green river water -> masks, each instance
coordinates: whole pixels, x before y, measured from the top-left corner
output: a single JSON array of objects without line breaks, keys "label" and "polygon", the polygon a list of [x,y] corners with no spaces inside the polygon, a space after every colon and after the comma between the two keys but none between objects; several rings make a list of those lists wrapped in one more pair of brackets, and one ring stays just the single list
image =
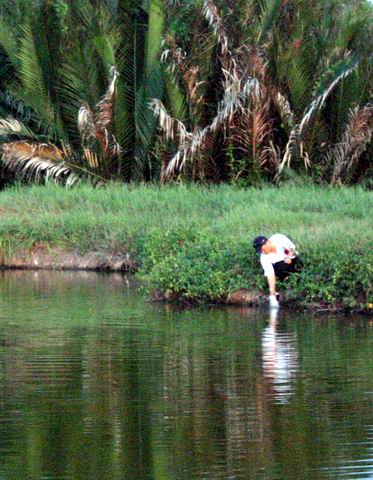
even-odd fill
[{"label": "green river water", "polygon": [[232,308],[195,308],[184,310],[153,304],[122,276],[90,273],[17,272],[0,273],[0,480],[99,480],[290,479],[373,479],[373,322],[366,318],[311,317],[303,314],[288,314],[283,311],[271,316],[268,311]]}]

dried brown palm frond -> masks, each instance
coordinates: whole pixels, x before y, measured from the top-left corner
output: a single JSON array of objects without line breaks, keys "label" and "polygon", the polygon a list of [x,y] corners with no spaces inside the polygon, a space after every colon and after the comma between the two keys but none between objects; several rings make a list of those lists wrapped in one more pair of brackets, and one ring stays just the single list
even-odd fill
[{"label": "dried brown palm frond", "polygon": [[216,6],[212,0],[205,0],[204,2],[203,13],[207,21],[212,28],[218,40],[221,50],[221,54],[225,54],[228,53],[228,48],[229,40],[224,26]]},{"label": "dried brown palm frond", "polygon": [[24,142],[13,142],[4,144],[3,149],[6,154],[7,155],[13,151],[20,155],[30,156],[34,155],[43,158],[47,158],[54,161],[63,161],[63,151],[56,146],[52,144],[32,144],[22,141]]},{"label": "dried brown palm frond", "polygon": [[65,159],[63,151],[56,146],[51,144],[32,144],[25,142],[12,142],[3,144],[3,161],[5,166],[17,173],[20,177],[28,179],[32,178],[40,181],[41,179],[58,181],[63,179],[66,185],[72,185],[80,179],[76,172],[76,165],[72,165]]},{"label": "dried brown palm frond", "polygon": [[186,63],[187,55],[185,51],[176,45],[173,37],[169,33],[164,39],[162,43],[163,50],[160,59],[161,63],[168,63],[167,70],[174,74],[177,67],[183,74],[187,70]]},{"label": "dried brown palm frond", "polygon": [[293,157],[298,156],[303,159],[306,168],[310,167],[310,162],[308,154],[304,149],[304,139],[307,129],[311,122],[324,105],[326,100],[339,83],[353,72],[357,67],[357,62],[355,62],[352,67],[346,68],[336,77],[322,93],[315,98],[307,108],[299,124],[295,125],[290,133],[283,158],[279,165],[275,180],[278,181],[285,166],[289,167]]},{"label": "dried brown palm frond", "polygon": [[110,82],[107,91],[101,99],[96,106],[96,128],[102,131],[107,130],[110,128],[113,122],[113,108],[116,91],[116,87],[119,74],[115,67],[112,66],[109,73],[110,77]]},{"label": "dried brown palm frond", "polygon": [[[108,163],[112,158],[120,155],[121,149],[114,136],[111,132],[113,120],[113,105],[118,74],[113,67],[110,72],[111,79],[106,93],[93,109],[86,105],[80,108],[78,119],[78,127],[81,135],[82,151],[78,153],[73,151],[71,147],[64,144],[62,140],[60,148],[52,143],[30,143],[24,140],[3,143],[3,162],[5,166],[13,171],[22,178],[27,179],[60,181],[69,186],[77,182],[80,178],[84,178],[96,184],[104,182],[103,174],[107,178],[110,174]],[[0,120],[0,135],[5,136],[14,135],[18,137],[35,137],[31,131],[21,123],[16,120],[8,118]]]},{"label": "dried brown palm frond", "polygon": [[199,89],[206,81],[199,81],[199,67],[195,65],[188,66],[187,55],[185,51],[176,46],[174,39],[171,35],[167,35],[163,42],[164,50],[161,56],[161,62],[168,64],[167,70],[174,75],[177,70],[181,77],[185,87],[189,102],[195,107],[202,103],[203,99],[199,93]]},{"label": "dried brown palm frond", "polygon": [[203,84],[204,86],[205,81],[199,81],[199,68],[200,67],[196,66],[191,67],[185,72],[184,79],[187,86],[188,96],[189,100],[193,103],[197,105],[203,102],[203,99],[201,95],[199,95],[198,90]]},{"label": "dried brown palm frond", "polygon": [[250,77],[244,80],[243,78],[238,75],[236,70],[230,72],[223,69],[224,79],[223,84],[224,94],[223,99],[220,101],[216,117],[214,119],[211,124],[212,131],[216,129],[219,125],[223,125],[225,121],[230,122],[236,112],[244,112],[248,101],[255,101],[261,98],[262,94],[262,90],[260,84],[256,78]]},{"label": "dried brown palm frond", "polygon": [[[226,133],[231,128],[234,118],[241,115],[247,107],[261,97],[262,91],[258,77],[264,77],[265,63],[259,54],[259,50],[242,47],[237,58],[244,59],[239,65],[228,48],[229,40],[217,8],[212,0],[204,0],[203,14],[212,28],[220,46],[219,56],[221,63],[223,97],[217,106],[217,111],[210,124],[203,126],[195,126],[192,133],[188,131],[184,124],[170,116],[159,101],[155,100],[150,104],[155,116],[159,119],[160,127],[164,132],[166,139],[176,141],[178,145],[178,151],[170,160],[163,173],[163,180],[183,170],[188,161],[202,157],[213,137],[220,129]],[[199,67],[187,67],[187,60],[185,52],[177,48],[172,37],[168,36],[164,44],[167,48],[162,55],[162,60],[171,62],[171,71],[175,71],[176,65],[184,80],[188,100],[192,107],[192,114],[197,113],[199,104],[203,104],[204,100],[198,93],[198,88],[204,83],[198,81]],[[247,60],[250,54],[253,58],[255,52],[257,62],[251,58],[251,69],[249,69]],[[198,115],[192,115],[192,121],[198,119]]]},{"label": "dried brown palm frond", "polygon": [[240,119],[240,124],[235,128],[235,132],[232,138],[238,149],[242,150],[258,167],[262,167],[268,163],[272,157],[269,153],[268,147],[270,147],[271,135],[273,132],[273,120],[270,116],[270,100],[267,99],[263,102],[256,102],[250,110],[245,110]]},{"label": "dried brown palm frond", "polygon": [[257,170],[264,167],[271,169],[276,168],[278,161],[278,152],[272,143],[273,133],[273,120],[270,114],[271,101],[269,97],[260,98],[241,114],[237,120],[237,124],[234,124],[233,133],[230,137],[231,143],[235,150],[242,151],[244,156],[238,163],[239,169],[234,169],[234,179],[236,180],[245,173],[249,173],[253,168]]},{"label": "dried brown palm frond", "polygon": [[60,182],[67,186],[71,186],[77,183],[82,179],[86,179],[96,185],[104,183],[105,179],[98,174],[91,171],[98,167],[98,159],[94,152],[89,152],[88,149],[84,149],[84,158],[80,159],[72,150],[70,146],[64,146],[60,148],[53,144],[44,144],[40,143],[34,144],[24,141],[4,143],[2,147],[3,151],[2,158],[5,167],[10,169],[14,172],[21,178],[28,180]]},{"label": "dried brown palm frond", "polygon": [[357,107],[351,111],[349,121],[340,143],[336,145],[327,155],[327,161],[334,164],[331,184],[343,184],[343,180],[360,157],[365,150],[367,146],[372,139],[373,133],[373,105],[367,105],[364,107]]},{"label": "dried brown palm frond", "polygon": [[240,74],[243,76],[247,75],[256,78],[263,86],[266,82],[267,70],[267,62],[264,55],[263,51],[260,47],[252,45],[243,45],[234,51],[234,56],[236,64]]},{"label": "dried brown palm frond", "polygon": [[204,105],[206,100],[198,92],[198,88],[204,83],[198,81],[199,73],[198,67],[187,66],[188,60],[186,53],[182,50],[177,48],[172,37],[167,36],[164,43],[165,49],[162,55],[162,61],[170,63],[170,71],[175,72],[177,68],[183,79],[188,101],[191,108],[191,122],[195,125],[192,132],[188,132],[184,124],[172,118],[166,111],[161,103],[156,100],[151,103],[151,107],[155,116],[159,119],[160,127],[168,140],[175,141],[178,149],[163,171],[163,180],[184,170],[190,171],[188,163],[200,163],[217,132],[221,131],[227,136],[231,136],[230,132],[241,123],[241,118],[244,113],[252,117],[251,121],[254,138],[254,154],[256,161],[261,164],[266,163],[274,155],[267,149],[260,153],[255,151],[257,145],[261,146],[260,133],[260,110],[269,108],[266,99],[267,89],[265,85],[266,69],[266,61],[260,48],[252,46],[242,46],[233,53],[229,49],[229,39],[218,10],[213,0],[204,0],[203,11],[204,16],[212,28],[220,47],[218,53],[222,78],[221,88],[222,98],[216,107],[216,113],[208,125],[198,125],[200,119],[206,117],[198,115],[200,104]]},{"label": "dried brown palm frond", "polygon": [[96,138],[96,128],[94,120],[94,115],[92,110],[88,104],[85,104],[80,107],[78,114],[78,128],[80,132],[82,141],[84,142],[88,140]]},{"label": "dried brown palm frond", "polygon": [[83,151],[84,156],[90,168],[95,169],[97,169],[99,166],[99,159],[96,153],[91,150],[88,148],[84,148]]},{"label": "dried brown palm frond", "polygon": [[294,127],[295,123],[295,115],[291,107],[288,99],[276,88],[272,86],[271,91],[271,97],[275,107],[279,114],[281,118],[283,124],[286,130],[287,131],[291,132]]},{"label": "dried brown palm frond", "polygon": [[32,131],[21,122],[11,117],[4,119],[0,119],[0,136],[8,136],[12,135],[21,136],[25,136],[33,138],[35,137]]},{"label": "dried brown palm frond", "polygon": [[266,155],[266,158],[268,158],[268,163],[275,169],[277,169],[279,164],[281,160],[281,151],[278,145],[275,145],[272,140],[270,140],[269,145],[265,147],[264,146],[264,150]]},{"label": "dried brown palm frond", "polygon": [[119,74],[115,68],[111,66],[110,73],[110,83],[106,92],[93,109],[88,105],[84,105],[80,108],[78,116],[78,126],[83,142],[88,142],[97,141],[100,147],[101,153],[105,158],[110,158],[118,156],[121,152],[121,148],[111,131],[113,120],[113,108],[117,81]]},{"label": "dried brown palm frond", "polygon": [[238,76],[230,74],[230,72],[224,71],[225,77],[224,87],[225,85],[224,96],[219,105],[217,113],[210,124],[203,128],[195,131],[192,135],[179,145],[179,150],[169,163],[165,171],[165,177],[171,176],[175,173],[183,169],[188,159],[190,160],[205,147],[210,134],[217,132],[221,128],[225,129],[233,119],[237,112],[242,113],[247,102],[257,99],[260,95],[260,88],[259,83],[256,79],[250,78],[243,84],[241,80]]},{"label": "dried brown palm frond", "polygon": [[172,118],[166,110],[163,104],[160,100],[156,99],[152,99],[149,105],[155,116],[159,119],[159,123],[160,127],[164,134],[167,140],[178,140],[179,143],[184,144],[187,139],[191,139],[192,135],[190,132],[188,132],[183,122],[177,119]]}]

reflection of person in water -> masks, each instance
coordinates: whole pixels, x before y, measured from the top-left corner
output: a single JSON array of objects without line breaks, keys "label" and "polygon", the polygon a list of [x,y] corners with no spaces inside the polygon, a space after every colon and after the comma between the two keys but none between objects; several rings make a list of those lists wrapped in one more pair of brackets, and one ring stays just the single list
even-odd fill
[{"label": "reflection of person in water", "polygon": [[278,310],[271,309],[269,322],[268,326],[264,329],[262,337],[262,363],[264,375],[271,382],[274,392],[274,396],[277,403],[287,403],[293,391],[293,382],[298,366],[297,364],[298,356],[296,348],[296,337],[294,333],[278,331],[277,318]]}]

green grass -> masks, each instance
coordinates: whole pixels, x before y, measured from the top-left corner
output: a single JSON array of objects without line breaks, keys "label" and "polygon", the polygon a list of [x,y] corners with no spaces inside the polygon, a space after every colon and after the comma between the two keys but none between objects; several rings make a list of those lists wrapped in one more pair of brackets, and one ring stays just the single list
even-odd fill
[{"label": "green grass", "polygon": [[128,248],[133,249],[133,241],[155,228],[167,229],[184,226],[206,232],[217,237],[235,240],[253,237],[259,233],[270,234],[276,232],[282,232],[290,236],[301,247],[335,240],[341,243],[341,248],[346,248],[345,244],[367,241],[372,238],[372,220],[373,194],[358,188],[334,189],[323,189],[316,187],[270,188],[245,190],[227,186],[208,188],[194,186],[182,187],[160,187],[145,186],[137,187],[113,186],[103,189],[96,189],[86,186],[68,190],[52,185],[46,187],[14,188],[0,193],[0,236],[9,240],[11,246],[16,250],[26,247],[35,242],[46,242],[52,245],[61,245],[78,248],[82,251],[103,249],[109,251]]},{"label": "green grass", "polygon": [[[27,249],[38,243],[70,249],[76,248],[83,253],[91,250],[110,253],[121,251],[129,252],[143,264],[143,276],[157,288],[176,292],[191,299],[218,299],[234,288],[252,286],[252,280],[259,281],[260,268],[251,248],[252,239],[259,234],[270,235],[279,231],[290,237],[296,244],[302,255],[313,259],[312,267],[317,271],[317,258],[320,257],[320,265],[333,260],[359,257],[362,263],[371,262],[373,193],[357,188],[284,187],[279,189],[273,187],[242,189],[225,185],[220,187],[178,186],[169,187],[112,185],[101,189],[94,189],[88,186],[70,189],[50,185],[46,187],[20,187],[0,192],[0,240],[5,250],[14,253]],[[208,288],[202,284],[210,273],[213,277]],[[370,302],[370,292],[366,292],[364,303]],[[214,272],[205,272],[211,267]],[[193,260],[198,257],[202,263]],[[234,282],[231,277],[240,278]]]}]

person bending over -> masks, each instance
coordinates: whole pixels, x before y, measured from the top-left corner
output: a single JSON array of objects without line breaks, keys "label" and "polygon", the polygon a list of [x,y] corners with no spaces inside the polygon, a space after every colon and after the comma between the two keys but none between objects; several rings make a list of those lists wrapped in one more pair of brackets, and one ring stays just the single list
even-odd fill
[{"label": "person bending over", "polygon": [[292,241],[283,234],[276,234],[267,239],[265,236],[259,236],[254,239],[253,246],[256,252],[260,254],[260,261],[264,271],[264,274],[267,278],[270,293],[269,300],[271,307],[279,307],[278,298],[278,294],[276,291],[276,279],[282,280],[286,278],[289,274],[301,271],[302,265],[295,247]]}]

